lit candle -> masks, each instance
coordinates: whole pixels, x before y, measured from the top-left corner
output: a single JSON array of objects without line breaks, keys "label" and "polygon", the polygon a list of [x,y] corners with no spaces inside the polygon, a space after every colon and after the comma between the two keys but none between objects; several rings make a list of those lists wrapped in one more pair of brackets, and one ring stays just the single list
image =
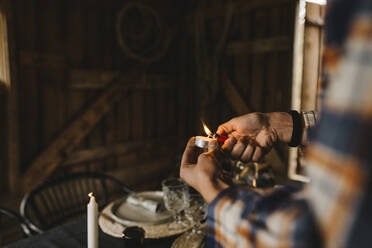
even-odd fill
[{"label": "lit candle", "polygon": [[200,148],[204,149],[208,148],[209,142],[210,140],[211,142],[212,138],[203,136],[196,136],[195,139],[195,145]]},{"label": "lit candle", "polygon": [[207,135],[207,137],[205,136],[196,136],[195,143],[195,145],[199,147],[204,149],[208,148],[209,142],[210,141],[214,139],[215,140],[221,145],[224,143],[227,138],[227,137],[221,135],[221,136],[217,134],[213,134],[205,124],[203,123],[204,130]]},{"label": "lit candle", "polygon": [[87,238],[88,248],[98,248],[98,206],[96,202],[92,192],[90,193],[89,194],[90,200],[87,206],[87,234],[88,232]]}]

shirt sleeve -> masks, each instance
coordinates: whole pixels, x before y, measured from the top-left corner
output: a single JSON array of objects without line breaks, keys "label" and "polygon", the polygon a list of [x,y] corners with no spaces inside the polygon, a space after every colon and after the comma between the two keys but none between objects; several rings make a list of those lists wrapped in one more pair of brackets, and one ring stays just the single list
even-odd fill
[{"label": "shirt sleeve", "polygon": [[287,185],[289,186],[279,187],[269,193],[265,194],[254,191],[254,190],[236,186],[226,189],[219,194],[214,201],[209,204],[207,222],[207,247],[315,247],[319,247],[320,241],[319,235],[311,211],[305,200],[297,196],[301,191],[302,187],[299,185]]},{"label": "shirt sleeve", "polygon": [[[325,92],[319,124],[317,127],[315,137],[306,152],[306,164],[308,176],[312,179],[306,190],[308,202],[312,205],[313,212],[323,236],[324,247],[370,247],[372,240],[371,214],[372,204],[372,187],[371,178],[372,158],[371,154],[372,124],[372,2],[367,0],[353,1],[339,0],[341,1],[331,1],[330,6],[329,21],[327,26],[328,34],[325,56],[328,86]],[[340,22],[347,22],[343,26]]]},{"label": "shirt sleeve", "polygon": [[325,93],[319,123],[316,128],[315,135],[307,149],[305,158],[306,170],[311,182],[304,187],[287,186],[275,190],[268,194],[262,194],[240,187],[234,187],[224,190],[209,206],[207,223],[208,229],[208,247],[354,247],[371,247],[372,239],[371,211],[372,207],[372,154],[371,150],[372,130],[372,1],[368,0],[351,1],[347,0],[330,1],[326,27],[327,33],[325,55],[325,72],[327,72],[327,89]]}]

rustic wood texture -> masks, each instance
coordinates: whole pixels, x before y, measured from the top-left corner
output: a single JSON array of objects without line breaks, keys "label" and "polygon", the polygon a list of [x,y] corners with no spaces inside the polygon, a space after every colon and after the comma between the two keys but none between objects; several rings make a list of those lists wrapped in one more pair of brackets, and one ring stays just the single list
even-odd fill
[{"label": "rustic wood texture", "polygon": [[[15,54],[14,33],[14,19],[12,2],[7,0],[2,0],[0,3],[0,57],[0,83],[5,90],[6,95],[0,95],[2,105],[1,108],[1,116],[5,117],[0,125],[0,142],[5,146],[0,148],[1,149],[0,160],[1,166],[7,167],[2,169],[4,175],[1,179],[0,191],[4,191],[8,188],[10,192],[16,192],[18,187],[18,182],[20,174],[19,131],[18,92],[19,92],[16,74],[16,68],[11,65],[15,63],[14,52]],[[8,167],[4,166],[8,163]],[[7,172],[9,176],[6,178]]]},{"label": "rustic wood texture", "polygon": [[161,145],[165,142],[175,143],[176,138],[168,138],[164,137],[164,138],[158,140],[134,141],[126,143],[114,144],[93,148],[77,151],[71,154],[66,161],[63,162],[63,165],[72,165],[94,160],[106,158],[107,157],[120,155],[125,154],[139,150],[144,149],[153,149],[157,146]]},{"label": "rustic wood texture", "polygon": [[[8,104],[7,99],[8,90],[11,85],[10,77],[9,58],[8,38],[7,31],[8,22],[6,14],[6,10],[4,5],[4,1],[0,1],[0,30],[3,30],[0,34],[0,94],[0,115],[1,117],[7,117],[8,110],[7,109]],[[0,170],[5,172],[0,174],[0,193],[6,192],[8,188],[8,183],[7,176],[8,172],[7,161],[7,152],[8,148],[6,144],[8,143],[6,134],[8,129],[8,123],[6,122],[7,118],[4,118],[0,123]],[[18,166],[14,165],[13,169],[15,172]],[[13,173],[9,173],[14,177]],[[0,244],[1,246],[1,239]]]},{"label": "rustic wood texture", "polygon": [[34,160],[25,173],[23,183],[23,189],[27,190],[34,187],[39,183],[46,179],[61,163],[70,154],[71,154],[87,135],[95,128],[105,114],[111,109],[113,104],[120,99],[121,95],[118,80],[114,80],[111,86],[108,87],[102,95],[97,98],[84,112],[84,113],[75,120],[67,127],[60,134],[50,145],[46,147],[40,155]]},{"label": "rustic wood texture", "polygon": [[305,111],[317,110],[317,104],[319,87],[319,83],[321,76],[321,65],[323,41],[323,35],[324,11],[325,7],[323,6],[311,3],[307,3],[306,8],[306,20],[305,24],[304,45],[304,56],[303,73],[302,94],[302,98],[301,109]]},{"label": "rustic wood texture", "polygon": [[264,39],[259,39],[252,41],[245,41],[247,42],[239,41],[231,42],[228,46],[226,52],[228,55],[243,56],[248,53],[263,53],[267,52],[286,51],[290,49],[291,45],[291,41],[290,37],[284,36],[282,37],[276,37]]},{"label": "rustic wood texture", "polygon": [[[132,174],[139,170],[125,168],[129,165],[139,164],[149,185],[156,185],[169,168],[174,168],[188,138],[193,135],[201,135],[198,83],[196,76],[194,32],[190,18],[194,14],[199,3],[183,2],[181,7],[170,0],[161,0],[155,4],[149,0],[142,1],[160,13],[172,36],[172,40],[169,49],[162,59],[151,64],[138,64],[122,52],[117,41],[115,26],[117,13],[129,1],[109,0],[104,3],[98,0],[51,0],[46,3],[40,0],[13,0],[12,5],[14,14],[15,57],[16,72],[19,95],[13,98],[19,104],[19,171],[27,179],[25,184],[32,185],[39,183],[48,174],[89,171],[116,172],[121,179],[136,178],[133,184],[138,186],[140,179]],[[229,4],[234,5],[231,19],[226,13],[227,8],[225,2],[219,1],[202,1],[200,6],[205,16],[206,31],[211,39],[209,45],[216,41],[220,65],[211,65],[220,72],[226,73],[243,100],[256,111],[273,111],[289,109],[291,80],[291,45],[294,0],[236,0]],[[138,66],[141,75],[129,82],[123,80],[117,88],[122,93],[120,100],[110,106],[93,126],[72,138],[73,133],[65,133],[85,112],[98,96],[103,94],[111,81],[118,75],[130,72],[134,65]],[[129,144],[145,140],[158,140],[172,136],[177,137],[177,143],[165,141],[157,147],[149,147],[128,153],[112,153],[106,156],[99,156],[57,167],[71,155],[83,151],[97,152],[114,147],[119,144]],[[223,87],[217,83],[215,101],[208,106],[213,109],[212,129],[237,114],[224,96]],[[169,155],[168,162],[157,173],[145,172],[146,159],[160,160]],[[71,145],[56,147],[55,142],[65,135],[76,141]],[[39,179],[35,176],[45,165],[46,169]],[[285,149],[280,149],[280,156],[285,158]],[[48,149],[54,150],[47,157]],[[224,33],[220,27],[227,27]]]},{"label": "rustic wood texture", "polygon": [[[19,171],[26,179],[25,184],[33,185],[39,183],[47,174],[89,171],[104,171],[118,170],[130,161],[139,163],[147,156],[158,157],[157,148],[145,146],[149,151],[120,154],[82,161],[61,170],[55,169],[73,150],[88,151],[97,147],[112,147],[113,145],[172,136],[177,136],[179,143],[173,143],[171,157],[175,157],[186,142],[186,138],[194,133],[195,105],[185,106],[185,102],[192,98],[194,84],[190,87],[189,82],[184,79],[191,65],[179,66],[178,54],[184,46],[179,45],[184,38],[183,34],[178,33],[164,59],[150,65],[140,65],[141,76],[129,82],[123,79],[118,90],[122,91],[122,98],[109,109],[101,119],[82,136],[75,137],[76,143],[60,149],[56,148],[57,141],[62,137],[74,135],[68,131],[76,119],[81,118],[87,108],[94,100],[106,90],[110,81],[121,73],[128,74],[135,63],[122,52],[117,42],[115,26],[117,14],[126,2],[118,0],[110,0],[103,3],[98,0],[52,0],[45,3],[39,0],[32,0],[25,2],[21,0],[13,0],[12,5],[16,18],[14,28],[16,51],[16,65],[19,84],[18,96],[12,98],[19,104],[20,144]],[[170,23],[175,27],[183,22],[183,16],[187,13],[182,9],[177,10],[181,15],[172,13],[174,7],[162,8],[166,6],[173,6],[172,1],[162,0],[159,6],[153,4],[149,1],[144,1],[160,13],[165,22]],[[1,94],[7,94],[7,87],[1,84]],[[8,156],[1,156],[1,161],[6,161]],[[1,101],[6,101],[6,95],[2,96]],[[0,139],[6,138],[5,130]],[[17,182],[22,179],[18,175]],[[7,151],[5,146],[1,151]],[[191,53],[186,51],[187,57]],[[178,26],[175,30],[181,30]]]}]

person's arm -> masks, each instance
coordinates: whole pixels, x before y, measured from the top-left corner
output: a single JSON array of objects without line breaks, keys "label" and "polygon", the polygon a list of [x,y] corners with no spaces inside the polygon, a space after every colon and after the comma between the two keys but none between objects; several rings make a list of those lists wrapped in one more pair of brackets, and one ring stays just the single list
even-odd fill
[{"label": "person's arm", "polygon": [[[291,115],[286,112],[274,112],[270,113],[252,113],[237,117],[219,126],[217,132],[218,134],[227,136],[232,141],[225,144],[222,148],[229,153],[233,159],[238,159],[244,162],[255,161],[259,161],[266,153],[270,151],[274,143],[279,142],[289,143],[291,141],[293,132],[293,120]],[[316,115],[314,111],[304,112],[300,114],[300,126],[295,127],[301,130],[301,144],[306,144],[310,129],[314,127],[316,123]]]},{"label": "person's arm", "polygon": [[267,194],[263,194],[252,189],[232,186],[231,181],[224,175],[220,164],[222,153],[215,142],[210,143],[209,152],[199,154],[192,137],[188,143],[182,158],[180,174],[181,178],[194,188],[199,191],[209,204],[207,222],[207,247],[248,247],[254,244],[258,247],[297,247],[319,247],[319,242],[317,230],[314,226],[313,217],[308,206],[303,200],[296,198],[295,194],[299,192],[300,188],[296,186],[288,186],[276,189]]},{"label": "person's arm", "polygon": [[240,186],[233,186],[222,191],[208,206],[207,227],[207,247],[269,247],[273,248],[278,247],[299,247],[303,248],[312,247],[321,247],[321,240],[320,235],[310,208],[306,201],[295,195],[301,191],[301,186],[290,185],[279,188],[277,188],[267,195],[261,194],[251,189],[244,188]]}]

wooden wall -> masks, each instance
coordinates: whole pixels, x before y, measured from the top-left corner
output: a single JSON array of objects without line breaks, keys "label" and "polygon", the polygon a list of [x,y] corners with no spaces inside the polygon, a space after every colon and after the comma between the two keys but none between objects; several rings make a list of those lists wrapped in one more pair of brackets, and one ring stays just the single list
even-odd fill
[{"label": "wooden wall", "polygon": [[[280,111],[289,109],[291,96],[292,52],[295,0],[278,0],[192,1],[181,3],[168,0],[154,1],[146,0],[142,1],[158,11],[168,25],[172,38],[168,51],[162,59],[148,65],[139,64],[122,52],[116,39],[115,26],[117,12],[129,1],[115,0],[102,1],[96,0],[12,0],[11,2],[14,19],[11,27],[14,32],[15,46],[14,65],[17,69],[19,133],[20,175],[25,175],[41,155],[63,135],[64,131],[74,123],[108,87],[108,83],[117,75],[127,75],[134,71],[139,72],[131,80],[134,86],[127,86],[128,82],[122,79],[123,88],[120,98],[76,148],[66,154],[55,153],[62,160],[54,174],[83,171],[102,171],[115,175],[134,187],[158,185],[160,179],[172,171],[176,172],[177,155],[181,152],[188,137],[201,133],[200,117],[205,119],[214,131],[218,125],[236,115],[251,111]],[[198,29],[196,23],[201,14],[205,25],[207,55],[202,56],[197,41]],[[205,63],[211,63],[207,69],[200,69],[196,62],[198,58]],[[280,158],[286,161],[286,148],[278,147]],[[201,104],[200,99],[204,99],[207,93],[211,95],[207,104]],[[217,75],[214,79],[205,79],[202,75]],[[216,89],[212,92],[202,90],[209,87]],[[0,133],[0,139],[6,137]]]},{"label": "wooden wall", "polygon": [[[7,155],[7,138],[6,133],[7,127],[6,118],[2,118],[2,121],[0,121],[0,167],[1,171],[0,176],[0,194],[6,192],[8,183],[8,176]],[[2,93],[0,89],[0,116],[2,117],[6,117],[7,115],[7,100],[6,91],[3,92]]]},{"label": "wooden wall", "polygon": [[306,3],[306,8],[304,46],[303,85],[302,90],[302,110],[305,111],[318,110],[318,95],[320,92],[320,83],[322,71],[322,59],[324,36],[324,19],[326,7],[312,3]]},{"label": "wooden wall", "polygon": [[[159,142],[152,146],[137,147],[137,151],[122,155],[108,151],[109,155],[90,161],[81,161],[66,166],[58,172],[99,171],[111,172],[128,167],[128,173],[133,173],[131,166],[151,161],[153,167],[147,178],[141,178],[148,182],[158,180],[170,166],[175,166],[174,155],[177,150],[177,141],[183,144],[186,136],[191,135],[192,131],[188,126],[194,117],[192,109],[186,108],[178,100],[180,96],[188,98],[193,88],[183,88],[182,69],[174,61],[178,58],[179,34],[173,33],[173,42],[164,58],[150,65],[141,65],[126,56],[119,47],[115,31],[116,15],[126,2],[115,0],[106,1],[90,0],[53,0],[49,1],[33,0],[29,1],[17,0],[12,2],[15,19],[14,25],[16,44],[16,64],[18,68],[19,95],[20,147],[20,159],[21,175],[27,171],[33,162],[63,131],[76,118],[102,93],[112,75],[118,72],[124,75],[138,69],[140,76],[134,78],[136,87],[130,88],[122,93],[121,100],[115,104],[87,137],[83,141],[77,150],[93,153],[91,149],[111,146],[112,150],[125,143],[135,141],[145,141],[143,144]],[[182,24],[182,18],[175,13],[164,12],[169,1],[160,1],[154,8],[162,15],[166,22]],[[129,183],[135,185],[144,181],[133,181]],[[123,81],[123,86],[128,82]]]}]

